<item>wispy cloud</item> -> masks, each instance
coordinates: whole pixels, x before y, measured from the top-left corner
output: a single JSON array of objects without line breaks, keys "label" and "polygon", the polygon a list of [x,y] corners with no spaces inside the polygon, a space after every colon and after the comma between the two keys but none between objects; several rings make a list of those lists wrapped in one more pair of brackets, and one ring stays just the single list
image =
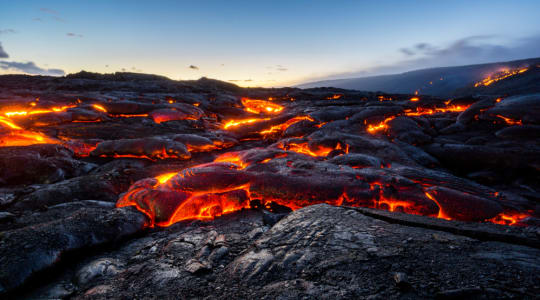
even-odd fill
[{"label": "wispy cloud", "polygon": [[69,37],[77,37],[82,38],[83,36],[82,34],[78,34],[70,32],[69,32],[65,34]]},{"label": "wispy cloud", "polygon": [[392,63],[376,65],[370,68],[361,69],[356,71],[336,73],[323,77],[312,79],[310,81],[331,79],[360,77],[396,73],[419,69],[427,68],[476,64],[522,59],[536,57],[540,57],[540,34],[524,38],[509,40],[505,40],[498,36],[481,35],[465,37],[454,41],[446,45],[435,45],[425,42],[417,43],[412,46],[398,49],[398,52],[404,55],[403,58]]},{"label": "wispy cloud", "polygon": [[48,68],[49,69],[39,67],[33,62],[14,62],[0,61],[0,69],[7,70],[17,71],[33,75],[42,75],[61,76],[66,75],[64,71],[60,69]]},{"label": "wispy cloud", "polygon": [[[279,71],[283,72],[288,71],[288,68],[285,67],[281,65],[276,65],[274,66],[267,66],[266,69]],[[269,74],[271,74],[270,72]]]},{"label": "wispy cloud", "polygon": [[45,13],[57,15],[58,13],[57,11],[49,8],[40,8],[40,12],[41,11]]},{"label": "wispy cloud", "polygon": [[9,55],[7,53],[3,48],[1,42],[0,45],[0,58],[9,58]]},{"label": "wispy cloud", "polygon": [[234,79],[236,80],[228,80],[226,81],[233,82],[250,82],[254,81],[252,79],[248,79],[242,80]]},{"label": "wispy cloud", "polygon": [[7,28],[9,29],[0,29],[0,35],[5,34],[12,34],[17,33],[17,31],[13,29]]},{"label": "wispy cloud", "polygon": [[[39,10],[43,13],[50,15],[52,19],[58,22],[63,22],[61,23],[67,22],[62,17],[61,18],[59,12],[53,9],[47,8],[40,8]],[[35,18],[32,20],[41,22],[44,21],[40,18]]]}]

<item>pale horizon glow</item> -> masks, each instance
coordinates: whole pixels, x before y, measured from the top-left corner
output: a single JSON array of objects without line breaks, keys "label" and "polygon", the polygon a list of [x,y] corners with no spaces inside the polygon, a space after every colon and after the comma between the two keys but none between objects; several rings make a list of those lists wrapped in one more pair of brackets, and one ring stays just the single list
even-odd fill
[{"label": "pale horizon glow", "polygon": [[310,81],[395,73],[419,68],[490,62],[540,56],[540,20],[537,16],[540,6],[539,1],[453,1],[449,3],[436,1],[387,1],[380,3],[368,1],[208,1],[17,1],[0,0],[0,74],[49,72],[57,74],[84,71],[106,73],[126,71],[163,75],[175,80],[189,80],[204,77],[213,78],[245,86],[279,87]]}]

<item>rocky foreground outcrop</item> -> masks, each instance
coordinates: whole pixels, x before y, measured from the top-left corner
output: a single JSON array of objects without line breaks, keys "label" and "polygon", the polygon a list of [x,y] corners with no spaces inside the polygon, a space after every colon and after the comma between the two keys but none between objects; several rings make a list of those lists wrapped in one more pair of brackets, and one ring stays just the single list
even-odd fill
[{"label": "rocky foreground outcrop", "polygon": [[180,223],[124,243],[113,250],[106,250],[69,268],[62,276],[37,292],[26,295],[30,297],[55,297],[72,296],[76,299],[145,298],[242,298],[246,299],[349,298],[385,299],[392,298],[428,298],[435,297],[445,299],[468,298],[534,298],[540,290],[538,275],[540,268],[540,253],[534,231],[523,235],[521,243],[536,243],[533,247],[508,243],[495,240],[509,234],[501,227],[494,231],[478,226],[474,232],[484,232],[475,238],[468,237],[463,224],[440,224],[444,230],[427,229],[428,225],[402,214],[391,220],[372,212],[323,204],[303,208],[284,216],[254,211],[242,211],[208,222]]}]

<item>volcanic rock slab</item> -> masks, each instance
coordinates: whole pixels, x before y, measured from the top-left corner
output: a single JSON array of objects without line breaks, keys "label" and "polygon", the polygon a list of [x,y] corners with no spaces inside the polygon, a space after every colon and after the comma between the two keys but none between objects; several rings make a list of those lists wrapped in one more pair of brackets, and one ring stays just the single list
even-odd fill
[{"label": "volcanic rock slab", "polygon": [[[71,275],[53,283],[34,296],[58,296],[58,291],[83,299],[178,297],[235,298],[276,298],[285,299],[334,297],[339,299],[372,297],[383,298],[428,298],[472,292],[475,297],[493,298],[508,297],[534,297],[539,291],[537,274],[540,268],[540,253],[538,249],[492,241],[483,241],[446,232],[391,223],[367,216],[353,209],[333,207],[328,205],[315,205],[295,211],[274,224],[265,222],[262,213],[251,211],[240,212],[206,223],[178,224],[165,231],[154,232],[140,239],[128,242],[117,251],[107,252],[78,265]],[[401,279],[405,275],[408,284],[394,282],[397,273]]]}]

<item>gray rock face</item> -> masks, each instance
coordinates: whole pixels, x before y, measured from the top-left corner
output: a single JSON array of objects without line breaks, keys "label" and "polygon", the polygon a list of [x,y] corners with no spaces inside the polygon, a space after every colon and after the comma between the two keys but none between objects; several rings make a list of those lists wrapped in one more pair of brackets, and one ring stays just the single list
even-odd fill
[{"label": "gray rock face", "polygon": [[422,298],[453,294],[457,290],[479,289],[475,292],[482,297],[524,297],[536,294],[540,261],[540,253],[538,249],[498,242],[479,240],[443,231],[427,229],[422,225],[413,221],[407,226],[374,218],[354,209],[335,207],[324,204],[307,207],[293,212],[271,227],[264,224],[262,215],[254,211],[243,211],[206,223],[177,224],[166,231],[155,232],[126,244],[116,251],[104,253],[102,257],[80,267],[75,276],[75,298],[92,299],[147,297],[268,298],[292,299],[299,298],[361,298],[368,297],[391,298],[407,297]]},{"label": "gray rock face", "polygon": [[113,209],[109,207],[102,207],[98,204],[90,204],[69,213],[65,213],[63,218],[54,220],[45,220],[41,223],[33,221],[35,225],[12,230],[3,231],[0,242],[0,292],[5,292],[19,286],[33,274],[57,263],[64,253],[118,240],[140,231],[143,227],[145,220],[141,214],[130,208],[125,209]]}]

